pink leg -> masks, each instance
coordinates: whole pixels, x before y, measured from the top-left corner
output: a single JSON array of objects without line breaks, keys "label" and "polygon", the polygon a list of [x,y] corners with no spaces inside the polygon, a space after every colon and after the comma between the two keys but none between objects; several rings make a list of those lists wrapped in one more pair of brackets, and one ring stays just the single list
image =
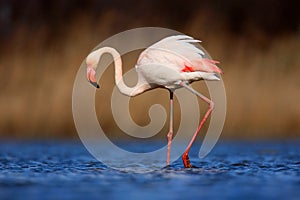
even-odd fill
[{"label": "pink leg", "polygon": [[170,91],[170,122],[169,131],[167,135],[168,142],[167,151],[167,159],[166,164],[167,166],[170,165],[170,156],[171,148],[173,133],[173,91]]},{"label": "pink leg", "polygon": [[182,156],[182,158],[184,165],[185,168],[191,168],[192,166],[189,159],[188,154],[192,145],[196,138],[200,130],[209,116],[212,111],[214,107],[214,103],[208,98],[203,95],[195,90],[191,87],[182,82],[179,84],[184,87],[191,92],[196,95],[209,104],[209,107],[206,113],[200,123],[189,144],[186,149]]}]

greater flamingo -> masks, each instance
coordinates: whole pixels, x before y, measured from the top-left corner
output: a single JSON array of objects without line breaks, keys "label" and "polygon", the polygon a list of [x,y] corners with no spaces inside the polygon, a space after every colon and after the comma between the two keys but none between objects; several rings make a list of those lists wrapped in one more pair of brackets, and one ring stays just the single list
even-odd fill
[{"label": "greater flamingo", "polygon": [[215,65],[219,62],[207,58],[205,52],[195,46],[193,43],[201,42],[187,35],[176,35],[167,37],[150,46],[141,53],[135,67],[138,74],[138,82],[136,86],[131,88],[124,83],[122,76],[122,63],[120,55],[114,48],[108,47],[104,47],[94,51],[88,55],[86,59],[87,71],[87,80],[99,89],[99,86],[95,78],[96,69],[101,56],[105,53],[109,53],[114,57],[115,71],[115,83],[122,94],[132,97],[138,95],[148,90],[154,89],[158,87],[162,87],[168,89],[170,96],[170,122],[169,131],[167,135],[168,142],[167,151],[167,159],[166,164],[170,166],[170,153],[173,134],[173,94],[175,90],[182,87],[196,95],[201,99],[208,103],[209,106],[207,111],[182,156],[183,163],[185,168],[191,168],[192,166],[189,160],[188,154],[193,143],[204,123],[214,108],[214,103],[209,99],[189,86],[190,83],[201,80],[220,80],[219,75],[223,72]]}]

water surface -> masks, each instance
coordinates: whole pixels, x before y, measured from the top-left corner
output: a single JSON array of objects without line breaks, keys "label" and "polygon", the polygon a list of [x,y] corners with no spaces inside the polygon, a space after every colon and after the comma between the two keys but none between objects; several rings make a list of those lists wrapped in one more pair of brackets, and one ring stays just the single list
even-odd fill
[{"label": "water surface", "polygon": [[[142,174],[115,170],[104,165],[91,156],[80,142],[65,142],[59,141],[45,142],[0,142],[0,199],[109,199],[189,199],[264,199],[298,199],[300,195],[300,141],[270,142],[220,142],[206,158],[200,160],[197,155],[199,149],[194,148],[191,154],[191,161],[195,168],[189,169],[184,169],[180,160],[176,161],[169,167]],[[124,158],[126,162],[130,162],[130,158]]]}]

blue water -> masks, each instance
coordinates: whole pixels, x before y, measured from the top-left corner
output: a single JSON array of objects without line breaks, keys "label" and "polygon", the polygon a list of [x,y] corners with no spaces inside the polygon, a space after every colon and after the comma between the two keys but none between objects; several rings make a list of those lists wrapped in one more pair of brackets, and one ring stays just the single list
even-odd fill
[{"label": "blue water", "polygon": [[[0,199],[103,199],[201,199],[299,199],[300,195],[300,142],[220,142],[212,152],[205,158],[201,160],[197,157],[197,149],[193,149],[191,156],[191,161],[195,168],[189,169],[184,169],[180,160],[176,161],[170,167],[154,171],[149,173],[137,174],[110,169],[92,157],[80,142],[43,142],[0,142]],[[129,161],[131,158],[123,158]]]}]

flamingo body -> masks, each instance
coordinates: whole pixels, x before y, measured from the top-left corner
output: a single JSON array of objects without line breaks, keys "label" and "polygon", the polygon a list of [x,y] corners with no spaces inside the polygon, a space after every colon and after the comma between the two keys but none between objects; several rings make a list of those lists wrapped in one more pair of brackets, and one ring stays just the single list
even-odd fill
[{"label": "flamingo body", "polygon": [[161,86],[170,89],[176,89],[181,87],[177,82],[182,81],[189,83],[199,80],[220,80],[217,74],[223,73],[215,64],[219,62],[205,58],[207,55],[200,49],[193,45],[192,43],[197,43],[201,41],[196,40],[191,37],[183,35],[179,35],[177,36],[170,36],[158,42],[144,50],[139,57],[136,67],[137,72],[149,83],[156,84],[153,86]]}]

